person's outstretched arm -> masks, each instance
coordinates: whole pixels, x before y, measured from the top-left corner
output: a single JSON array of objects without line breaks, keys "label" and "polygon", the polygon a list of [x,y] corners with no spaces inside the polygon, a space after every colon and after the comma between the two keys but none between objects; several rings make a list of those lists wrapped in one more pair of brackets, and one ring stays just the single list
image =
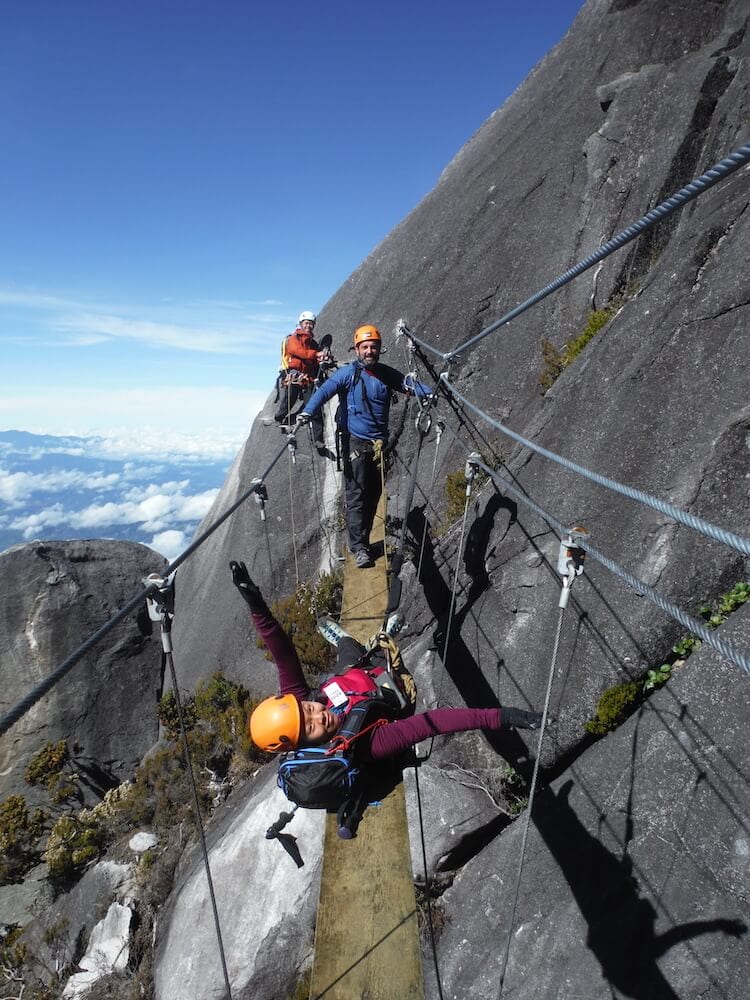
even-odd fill
[{"label": "person's outstretched arm", "polygon": [[308,700],[311,691],[305,679],[297,653],[290,639],[273,616],[256,584],[251,580],[245,564],[232,561],[230,565],[233,582],[249,607],[252,620],[256,630],[272,657],[277,669],[281,694],[292,694],[299,700]]},{"label": "person's outstretched arm", "polygon": [[298,416],[303,419],[314,416],[321,406],[342,388],[346,386],[350,376],[351,365],[347,365],[328,377],[324,383],[314,392]]},{"label": "person's outstretched arm", "polygon": [[498,730],[503,725],[510,727],[536,729],[541,725],[541,714],[514,708],[493,708],[485,709],[463,708],[445,708],[431,710],[383,725],[374,730],[370,743],[368,756],[373,760],[379,760],[396,755],[414,744],[437,735],[444,735],[478,729]]}]

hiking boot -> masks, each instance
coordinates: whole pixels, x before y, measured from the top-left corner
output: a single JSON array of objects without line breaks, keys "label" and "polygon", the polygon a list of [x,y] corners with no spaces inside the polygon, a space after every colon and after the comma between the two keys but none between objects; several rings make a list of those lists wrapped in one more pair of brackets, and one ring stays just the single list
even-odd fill
[{"label": "hiking boot", "polygon": [[321,635],[333,646],[337,647],[340,641],[345,638],[352,638],[336,621],[326,616],[322,616],[317,619],[317,628]]},{"label": "hiking boot", "polygon": [[360,549],[354,554],[354,558],[357,568],[367,568],[372,567],[374,563],[367,549]]},{"label": "hiking boot", "polygon": [[395,636],[401,631],[405,624],[405,620],[404,615],[399,612],[395,612],[389,616],[384,630],[387,635],[391,636]]}]

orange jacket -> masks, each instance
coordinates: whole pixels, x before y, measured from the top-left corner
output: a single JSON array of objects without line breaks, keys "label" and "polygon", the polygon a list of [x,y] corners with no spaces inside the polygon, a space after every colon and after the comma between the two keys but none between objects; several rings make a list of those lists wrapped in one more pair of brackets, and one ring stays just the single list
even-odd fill
[{"label": "orange jacket", "polygon": [[317,375],[319,346],[309,333],[299,328],[286,338],[284,349],[286,367],[302,372],[313,378]]}]

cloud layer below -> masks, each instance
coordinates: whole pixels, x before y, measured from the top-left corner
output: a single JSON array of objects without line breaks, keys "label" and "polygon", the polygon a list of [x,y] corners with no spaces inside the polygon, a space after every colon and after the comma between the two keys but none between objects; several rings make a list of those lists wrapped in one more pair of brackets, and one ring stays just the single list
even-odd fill
[{"label": "cloud layer below", "polygon": [[208,514],[235,454],[226,443],[220,448],[206,448],[184,436],[179,450],[168,454],[162,440],[160,450],[131,445],[129,451],[123,439],[44,436],[20,432],[0,431],[0,549],[32,540],[92,537],[137,541],[156,549],[171,560],[186,548],[200,521]]}]

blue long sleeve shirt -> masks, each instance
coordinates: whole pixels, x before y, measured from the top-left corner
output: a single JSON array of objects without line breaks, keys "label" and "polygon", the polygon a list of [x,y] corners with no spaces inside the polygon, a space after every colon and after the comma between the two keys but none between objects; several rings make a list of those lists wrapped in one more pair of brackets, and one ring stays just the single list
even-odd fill
[{"label": "blue long sleeve shirt", "polygon": [[395,391],[424,397],[432,393],[429,386],[379,362],[371,369],[367,369],[357,360],[334,372],[315,392],[304,408],[304,413],[313,416],[324,403],[338,393],[340,398],[340,403],[337,420],[341,429],[359,438],[367,440],[383,439],[387,437],[391,393]]}]

